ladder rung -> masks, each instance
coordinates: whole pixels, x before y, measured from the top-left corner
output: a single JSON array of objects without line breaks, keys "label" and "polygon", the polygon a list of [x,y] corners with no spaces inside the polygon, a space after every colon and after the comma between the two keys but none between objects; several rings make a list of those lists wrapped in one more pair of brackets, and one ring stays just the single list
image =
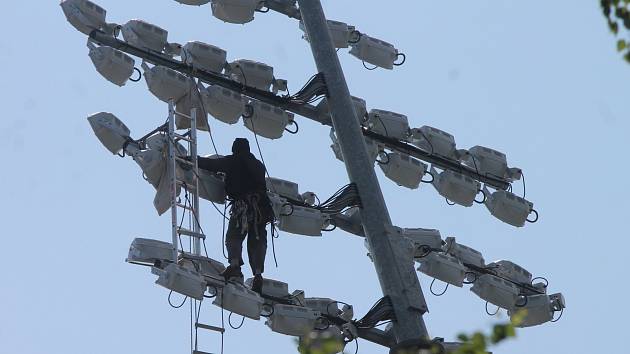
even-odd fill
[{"label": "ladder rung", "polygon": [[175,157],[176,161],[192,166],[194,166],[194,163],[193,162],[179,157]]},{"label": "ladder rung", "polygon": [[174,136],[176,140],[183,140],[189,142],[193,142],[193,140],[189,137],[175,133],[174,132]]},{"label": "ladder rung", "polygon": [[203,352],[203,351],[194,350],[192,353],[195,354],[213,354],[211,353]]},{"label": "ladder rung", "polygon": [[190,206],[179,203],[176,203],[176,206],[190,211],[194,211],[195,210],[191,207]]},{"label": "ladder rung", "polygon": [[197,323],[194,325],[198,328],[204,329],[221,333],[225,333],[225,329],[219,327],[207,325],[205,324]]},{"label": "ladder rung", "polygon": [[177,231],[179,234],[196,238],[205,239],[206,237],[205,235],[201,233],[195,232],[194,231],[182,228],[178,228]]},{"label": "ladder rung", "polygon": [[192,117],[189,115],[183,114],[185,113],[175,112],[175,115],[190,119],[192,120]]}]

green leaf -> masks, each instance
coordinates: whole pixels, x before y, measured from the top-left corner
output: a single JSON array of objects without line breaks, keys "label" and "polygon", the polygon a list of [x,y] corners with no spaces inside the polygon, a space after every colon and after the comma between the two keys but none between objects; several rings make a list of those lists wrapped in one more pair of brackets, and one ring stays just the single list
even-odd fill
[{"label": "green leaf", "polygon": [[627,42],[625,40],[621,39],[620,38],[617,42],[617,50],[620,52],[626,49],[627,47]]}]

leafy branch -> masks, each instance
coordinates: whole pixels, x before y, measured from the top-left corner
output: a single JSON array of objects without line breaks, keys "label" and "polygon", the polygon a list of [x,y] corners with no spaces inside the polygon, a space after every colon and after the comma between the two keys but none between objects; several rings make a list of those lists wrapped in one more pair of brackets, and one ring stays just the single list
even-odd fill
[{"label": "leafy branch", "polygon": [[630,63],[630,42],[629,38],[630,30],[630,12],[629,8],[630,0],[600,0],[600,3],[603,13],[607,20],[609,28],[614,35],[618,37],[617,46],[617,50],[622,53],[625,60]]}]

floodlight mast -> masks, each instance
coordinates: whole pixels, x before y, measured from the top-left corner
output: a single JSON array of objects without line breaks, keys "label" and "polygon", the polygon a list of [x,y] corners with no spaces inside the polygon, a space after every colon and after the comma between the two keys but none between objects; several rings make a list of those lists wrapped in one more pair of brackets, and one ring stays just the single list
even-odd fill
[{"label": "floodlight mast", "polygon": [[304,23],[318,71],[323,73],[329,93],[327,98],[333,125],[338,137],[345,164],[350,181],[357,185],[362,203],[361,218],[366,237],[371,248],[373,261],[384,295],[391,299],[396,318],[394,325],[394,334],[398,343],[414,340],[421,340],[429,338],[422,316],[428,310],[417,277],[406,277],[408,273],[416,274],[412,263],[407,262],[403,245],[395,240],[396,235],[392,234],[393,226],[374,169],[370,163],[364,139],[345,78],[329,30],[320,0],[298,0],[301,18]]}]

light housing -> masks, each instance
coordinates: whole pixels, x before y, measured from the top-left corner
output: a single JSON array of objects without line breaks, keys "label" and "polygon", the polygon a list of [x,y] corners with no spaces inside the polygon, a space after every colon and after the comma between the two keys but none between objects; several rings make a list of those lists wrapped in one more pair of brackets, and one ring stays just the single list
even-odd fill
[{"label": "light housing", "polygon": [[279,194],[281,196],[285,198],[289,198],[298,201],[302,201],[302,198],[299,192],[299,185],[294,182],[272,177],[266,177],[266,183],[267,189],[273,193]]},{"label": "light housing", "polygon": [[446,254],[440,253],[432,252],[424,257],[415,260],[421,264],[418,268],[419,271],[429,276],[458,287],[463,287],[463,282],[466,276],[466,269],[460,261],[454,257]]},{"label": "light housing", "polygon": [[143,172],[143,175],[146,180],[157,189],[163,176],[164,176],[166,168],[166,159],[163,153],[157,150],[149,149],[140,151],[132,157],[136,163],[137,163]]},{"label": "light housing", "polygon": [[[369,159],[372,164],[376,161],[378,156],[381,151],[381,147],[372,139],[367,137],[364,138]],[[334,154],[337,159],[343,162],[344,160],[340,146],[338,140],[334,131],[332,128],[329,135],[332,141],[331,148]]]},{"label": "light housing", "polygon": [[158,26],[139,19],[132,19],[122,26],[121,30],[124,40],[128,43],[136,47],[143,49],[147,49],[159,53],[163,52],[168,43],[167,44],[168,35],[168,31],[165,30]]},{"label": "light housing", "polygon": [[371,109],[368,114],[367,127],[371,130],[381,135],[391,138],[401,140],[405,140],[409,137],[410,130],[407,116],[405,115],[389,111],[375,109]]},{"label": "light housing", "polygon": [[134,264],[150,266],[167,263],[173,261],[173,244],[171,243],[161,241],[152,239],[140,238],[135,238],[132,242],[130,246],[126,262]]},{"label": "light housing", "polygon": [[382,163],[378,165],[386,176],[400,186],[412,189],[417,189],[422,181],[422,177],[427,173],[428,165],[408,155],[396,152],[387,153],[387,163]]},{"label": "light housing", "polygon": [[96,70],[105,78],[109,81],[119,86],[124,86],[129,78],[131,77],[134,71],[135,62],[132,57],[112,47],[104,46],[97,47],[92,42],[88,42],[89,56],[94,65]]},{"label": "light housing", "polygon": [[508,168],[506,155],[503,153],[480,145],[470,148],[463,162],[468,166],[477,170],[479,174],[489,176],[505,179],[509,181],[518,180],[521,178],[522,172],[520,168]]},{"label": "light housing", "polygon": [[[263,295],[269,296],[277,298],[286,298],[290,295],[289,293],[288,284],[284,282],[267,278],[263,278],[263,281],[261,290]],[[246,280],[245,284],[251,287],[255,278],[250,278]]]},{"label": "light housing", "polygon": [[441,173],[438,173],[434,167],[431,167],[431,173],[434,178],[433,185],[437,189],[438,193],[452,202],[464,206],[468,207],[472,206],[476,196],[479,192],[481,187],[481,183],[469,177],[452,170],[445,170]]},{"label": "light housing", "polygon": [[305,298],[304,305],[305,306],[324,315],[333,316],[335,317],[339,315],[341,311],[339,309],[339,303],[333,299],[327,298],[318,298],[312,297],[314,298]]},{"label": "light housing", "polygon": [[143,61],[142,66],[144,70],[144,75],[149,91],[153,94],[160,100],[167,103],[171,100],[178,101],[188,93],[190,92],[192,86],[191,79],[184,75],[176,71],[166,67],[160,66],[155,66],[151,68]]},{"label": "light housing", "polygon": [[243,24],[253,21],[255,10],[259,8],[260,4],[260,0],[212,0],[211,7],[213,16],[225,22],[236,24]]},{"label": "light housing", "polygon": [[216,73],[221,73],[225,67],[226,63],[227,52],[221,48],[205,43],[198,41],[191,41],[182,46],[182,58],[185,63],[192,66],[193,68]]},{"label": "light housing", "polygon": [[178,259],[178,264],[183,267],[188,269],[193,270],[199,273],[203,276],[207,276],[217,278],[222,278],[221,274],[225,271],[226,267],[223,263],[208,257],[206,257],[185,252],[183,252]]},{"label": "light housing", "polygon": [[60,5],[68,22],[78,30],[88,36],[94,30],[100,30],[106,28],[106,10],[91,1],[85,0],[62,0]]},{"label": "light housing", "polygon": [[244,117],[243,121],[246,128],[258,135],[271,139],[277,139],[281,138],[287,126],[293,121],[294,117],[293,113],[288,112],[280,108],[255,100],[251,100],[248,106],[252,114],[248,117]]},{"label": "light housing", "polygon": [[484,274],[479,276],[478,276],[470,290],[482,299],[499,307],[512,311],[516,308],[516,304],[519,296],[519,290],[516,285],[506,280],[490,274]]},{"label": "light housing", "polygon": [[[561,294],[555,294],[550,296],[546,294],[539,294],[527,296],[527,301],[524,306],[515,308],[514,310],[508,311],[508,315],[513,319],[518,317],[520,321],[516,322],[514,326],[523,328],[526,327],[530,327],[540,325],[553,320],[553,317],[557,307],[559,308],[552,298],[554,295],[557,299],[558,295],[562,298],[562,304],[564,300]],[[527,312],[522,317],[519,312],[523,310]]]},{"label": "light housing", "polygon": [[485,261],[482,254],[478,251],[470,247],[457,243],[455,237],[446,237],[446,243],[443,248],[449,254],[460,260],[464,264],[469,264],[480,268],[485,267]]},{"label": "light housing", "polygon": [[274,68],[266,64],[252,60],[240,59],[229,63],[229,73],[233,80],[237,81],[246,86],[257,88],[264,91],[271,91],[275,94],[279,91],[286,91],[286,81],[282,80],[276,80],[274,77]]},{"label": "light housing", "polygon": [[534,211],[533,207],[533,203],[510,192],[498,190],[491,194],[484,186],[484,192],[487,197],[485,204],[490,213],[498,219],[510,225],[517,227],[523,227],[528,219],[529,215]]},{"label": "light housing", "polygon": [[423,126],[420,128],[415,128],[411,129],[410,143],[434,155],[438,155],[453,160],[458,160],[459,154],[456,145],[454,136],[449,133],[433,127],[427,126]]},{"label": "light housing", "polygon": [[[351,100],[352,100],[357,117],[360,124],[365,124],[364,120],[367,115],[367,108],[366,101],[360,97],[351,96]],[[332,119],[328,105],[327,99],[324,97],[318,104],[316,107],[319,117],[323,119],[327,118],[331,123]]]},{"label": "light housing", "polygon": [[365,34],[362,34],[358,42],[351,44],[352,47],[349,53],[359,59],[363,61],[382,68],[392,70],[394,65],[400,65],[396,61],[400,55],[397,49],[391,44],[382,40],[371,37]]},{"label": "light housing", "polygon": [[172,262],[163,269],[153,267],[151,271],[159,276],[155,283],[168,289],[178,293],[201,301],[207,287],[207,284],[202,275],[195,271],[186,268]]},{"label": "light housing", "polygon": [[272,331],[283,334],[293,336],[303,336],[308,334],[314,330],[316,320],[320,317],[320,313],[309,308],[298,306],[282,304],[275,304],[271,315],[265,323]]},{"label": "light housing", "polygon": [[[356,35],[356,31],[355,27],[343,22],[331,20],[327,20],[327,23],[332,40],[335,48],[348,48],[350,41],[352,41]],[[308,34],[307,33],[303,22],[301,20],[299,23],[299,28],[304,32],[303,39],[309,42]]]},{"label": "light housing", "polygon": [[100,112],[90,115],[87,119],[95,134],[101,143],[113,154],[117,154],[122,150],[124,145],[130,138],[130,131],[128,127],[112,113],[104,112]]},{"label": "light housing", "polygon": [[237,123],[244,112],[247,99],[239,93],[216,85],[212,85],[200,90],[204,106],[208,113],[218,120],[228,124],[233,124]]},{"label": "light housing", "polygon": [[198,6],[204,5],[210,2],[212,0],[174,0],[177,2],[185,5]]},{"label": "light housing", "polygon": [[515,263],[507,260],[500,260],[488,264],[488,268],[490,268],[495,271],[498,275],[516,282],[520,283],[531,284],[533,275],[528,271],[522,267]]},{"label": "light housing", "polygon": [[253,291],[241,284],[229,282],[223,287],[222,291],[218,292],[213,304],[226,310],[254,320],[259,320],[264,301],[259,294]]},{"label": "light housing", "polygon": [[283,231],[294,234],[306,236],[322,236],[322,228],[326,227],[326,221],[327,219],[322,212],[316,209],[291,205],[289,212],[278,215],[278,228]]},{"label": "light housing", "polygon": [[414,228],[403,228],[401,231],[401,235],[409,240],[413,243],[414,247],[414,258],[424,256],[427,252],[426,247],[433,249],[441,249],[443,242],[439,230],[434,229]]}]

